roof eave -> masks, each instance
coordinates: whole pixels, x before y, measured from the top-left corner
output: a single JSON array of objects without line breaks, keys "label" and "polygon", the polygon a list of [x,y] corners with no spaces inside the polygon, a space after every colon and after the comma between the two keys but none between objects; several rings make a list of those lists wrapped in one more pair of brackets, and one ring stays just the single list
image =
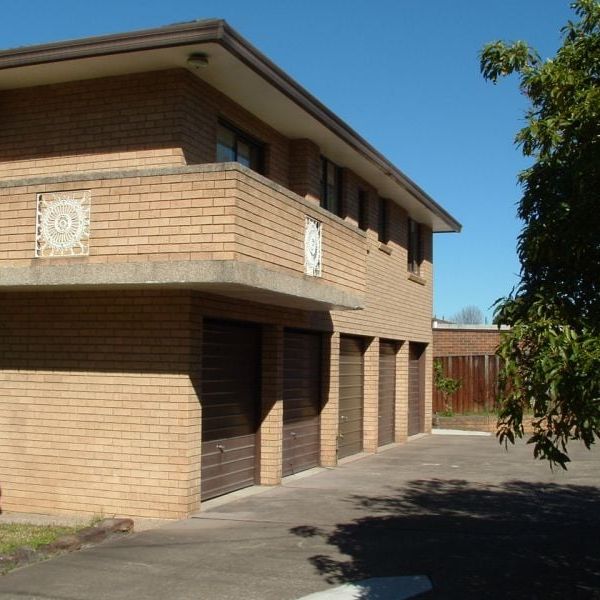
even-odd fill
[{"label": "roof eave", "polygon": [[341,119],[232,28],[223,19],[208,19],[150,29],[12,49],[0,52],[0,71],[7,69],[118,54],[151,50],[184,45],[211,42],[218,43],[262,77],[360,154],[373,163],[386,175],[410,194],[445,225],[436,231],[445,232],[460,232],[462,225],[432,198]]}]

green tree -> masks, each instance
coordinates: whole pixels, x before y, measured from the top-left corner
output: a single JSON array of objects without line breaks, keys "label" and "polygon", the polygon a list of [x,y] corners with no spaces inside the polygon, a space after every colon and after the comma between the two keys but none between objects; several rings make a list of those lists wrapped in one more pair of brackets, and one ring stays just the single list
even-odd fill
[{"label": "green tree", "polygon": [[501,373],[501,408],[498,431],[499,439],[505,443],[523,435],[523,417],[526,412],[533,415],[533,434],[529,441],[534,445],[534,455],[566,468],[568,441],[581,440],[589,448],[600,435],[600,45],[600,2],[596,0],[579,0],[572,5],[577,19],[564,27],[562,44],[553,58],[544,60],[523,41],[508,44],[498,41],[486,45],[481,53],[481,70],[484,78],[495,83],[499,78],[513,74],[518,75],[521,91],[530,101],[525,126],[516,135],[516,142],[533,164],[518,176],[524,191],[517,210],[524,224],[518,240],[518,254],[521,264],[521,281],[509,296],[498,301],[495,320],[513,326],[498,349],[505,365]]},{"label": "green tree", "polygon": [[442,361],[438,359],[434,361],[434,385],[438,391],[442,394],[444,405],[444,413],[450,417],[453,413],[452,401],[449,398],[461,389],[462,385],[462,380],[452,378],[444,375]]}]

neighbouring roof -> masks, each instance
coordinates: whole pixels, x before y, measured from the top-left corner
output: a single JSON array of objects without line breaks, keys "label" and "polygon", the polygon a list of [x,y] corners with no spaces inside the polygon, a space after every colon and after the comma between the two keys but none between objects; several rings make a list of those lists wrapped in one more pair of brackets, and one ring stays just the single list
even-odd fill
[{"label": "neighbouring roof", "polygon": [[0,90],[26,87],[173,68],[186,68],[189,54],[201,52],[208,56],[208,66],[194,73],[289,138],[307,138],[313,140],[329,158],[353,171],[376,188],[381,196],[390,198],[405,208],[413,218],[430,226],[434,232],[460,232],[461,224],[431,197],[342,120],[240,35],[223,20],[210,19],[172,25],[164,27],[18,48],[0,51]]},{"label": "neighbouring roof", "polygon": [[511,330],[510,326],[506,325],[482,324],[460,324],[447,322],[434,319],[432,322],[432,328],[440,330],[466,330],[489,331],[502,331]]}]

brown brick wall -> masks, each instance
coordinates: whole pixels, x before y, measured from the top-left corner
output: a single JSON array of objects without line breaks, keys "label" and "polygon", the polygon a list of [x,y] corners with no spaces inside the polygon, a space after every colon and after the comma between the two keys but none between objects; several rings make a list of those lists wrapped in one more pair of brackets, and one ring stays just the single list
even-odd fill
[{"label": "brown brick wall", "polygon": [[464,329],[439,329],[433,328],[433,348],[434,356],[460,356],[477,355],[494,354],[501,338],[502,332],[496,329],[492,330]]}]

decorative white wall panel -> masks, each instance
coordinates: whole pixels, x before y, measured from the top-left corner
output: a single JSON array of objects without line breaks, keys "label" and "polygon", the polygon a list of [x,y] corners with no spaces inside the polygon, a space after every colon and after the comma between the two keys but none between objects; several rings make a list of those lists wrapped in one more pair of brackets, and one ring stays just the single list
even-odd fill
[{"label": "decorative white wall panel", "polygon": [[91,194],[89,190],[41,193],[37,195],[37,217],[35,257],[77,256],[89,255],[90,216]]},{"label": "decorative white wall panel", "polygon": [[311,276],[320,277],[322,266],[322,223],[312,218],[307,216],[305,222],[304,255],[305,253],[305,273]]}]

